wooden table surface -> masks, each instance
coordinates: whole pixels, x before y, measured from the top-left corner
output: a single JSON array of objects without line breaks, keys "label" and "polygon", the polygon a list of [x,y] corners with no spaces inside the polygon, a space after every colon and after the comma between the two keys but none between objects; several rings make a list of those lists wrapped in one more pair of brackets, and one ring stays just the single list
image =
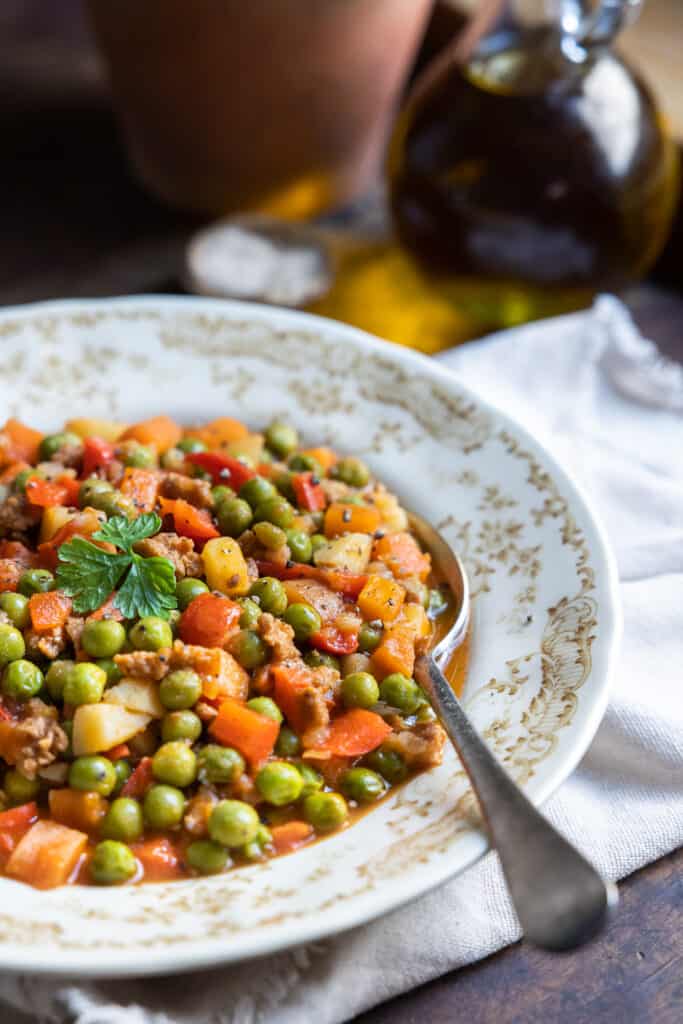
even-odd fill
[{"label": "wooden table surface", "polygon": [[[179,258],[194,221],[168,211],[147,197],[129,178],[105,88],[76,0],[47,5],[39,0],[5,0],[0,7],[0,125],[3,153],[0,162],[0,304],[56,297],[178,291]],[[683,850],[640,871],[622,885],[621,909],[605,935],[584,951],[553,957],[518,944],[473,967],[453,973],[363,1015],[355,1024],[439,1024],[456,1020],[503,1024],[543,1022],[609,1024],[619,1020],[641,1024],[679,1024],[683,1017]],[[625,297],[643,329],[666,351],[683,360],[683,298],[649,283]]]}]

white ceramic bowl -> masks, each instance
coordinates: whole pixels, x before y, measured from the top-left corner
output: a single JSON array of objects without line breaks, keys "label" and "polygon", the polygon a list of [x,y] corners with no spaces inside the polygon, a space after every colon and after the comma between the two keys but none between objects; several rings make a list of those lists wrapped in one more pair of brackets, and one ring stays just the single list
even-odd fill
[{"label": "white ceramic bowl", "polygon": [[[360,454],[408,506],[435,523],[466,560],[473,592],[475,627],[466,699],[469,714],[534,802],[541,803],[569,775],[590,742],[604,711],[619,629],[616,576],[606,542],[583,495],[535,439],[432,361],[334,322],[272,308],[202,299],[154,297],[118,300],[59,302],[7,309],[0,313],[3,370],[0,381],[3,412],[50,430],[77,413],[132,420],[165,411],[188,424],[228,413],[261,428],[276,414],[294,421],[306,440]],[[206,879],[108,889],[69,887],[44,893],[0,879],[0,969],[102,975],[160,973],[217,964],[266,953],[357,925],[404,903],[466,868],[486,851],[486,840],[476,827],[471,794],[455,755],[449,750],[442,766],[414,780],[346,831],[292,855]]]}]

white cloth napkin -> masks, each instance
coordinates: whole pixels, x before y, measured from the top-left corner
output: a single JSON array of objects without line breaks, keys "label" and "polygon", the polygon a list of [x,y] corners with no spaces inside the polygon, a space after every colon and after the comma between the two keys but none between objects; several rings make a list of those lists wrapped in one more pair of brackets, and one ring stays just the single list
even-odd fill
[{"label": "white cloth napkin", "polygon": [[[578,770],[546,805],[547,816],[609,877],[618,879],[683,844],[683,628],[683,418],[675,411],[683,393],[681,373],[655,360],[650,344],[639,337],[623,305],[605,297],[590,311],[520,328],[445,354],[442,358],[462,378],[544,438],[581,481],[598,506],[618,556],[625,618],[623,651],[610,705],[596,738]],[[304,1020],[337,1024],[376,1004],[446,972],[479,959],[514,941],[520,934],[494,853],[457,879],[411,905],[351,933],[262,960],[197,975],[110,982],[49,981],[6,976],[0,980],[0,1020],[11,1024],[10,1007],[21,1008],[30,1018],[93,1024],[299,1024]]]}]

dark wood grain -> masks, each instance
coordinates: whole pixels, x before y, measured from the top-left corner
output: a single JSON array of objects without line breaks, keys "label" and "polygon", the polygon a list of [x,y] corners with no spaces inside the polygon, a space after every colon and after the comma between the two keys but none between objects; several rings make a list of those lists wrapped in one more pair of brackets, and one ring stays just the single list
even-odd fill
[{"label": "dark wood grain", "polygon": [[[143,192],[129,174],[108,100],[107,89],[77,0],[49,4],[36,0],[5,0],[0,7],[0,130],[4,150],[0,164],[0,304],[64,296],[108,295],[179,290],[179,269],[184,243],[197,222],[162,207]],[[561,957],[550,957],[519,944],[473,967],[445,977],[358,1018],[356,1024],[443,1024],[457,1019],[472,1024],[532,1024],[536,1022],[678,1024],[683,1018],[683,851],[639,872],[622,885],[622,908],[606,935],[587,949]],[[650,284],[633,290],[626,298],[641,328],[667,352],[683,361],[683,297]],[[680,249],[667,253],[668,280],[681,280],[683,234],[680,230]],[[2,1022],[26,1019],[2,1016]]]}]

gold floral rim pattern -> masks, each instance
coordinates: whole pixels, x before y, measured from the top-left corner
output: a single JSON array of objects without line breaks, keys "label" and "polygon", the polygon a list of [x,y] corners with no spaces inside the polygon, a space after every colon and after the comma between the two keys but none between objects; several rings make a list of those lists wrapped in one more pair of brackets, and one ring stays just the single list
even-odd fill
[{"label": "gold floral rim pattern", "polygon": [[[423,361],[401,358],[336,325],[265,313],[235,313],[203,300],[178,303],[162,299],[31,308],[0,315],[4,368],[0,389],[8,413],[32,419],[32,408],[54,425],[75,410],[130,417],[168,408],[186,421],[226,409],[259,425],[279,413],[287,414],[310,436],[366,455],[381,475],[433,520],[465,558],[474,594],[476,631],[467,706],[499,757],[524,786],[557,754],[579,708],[580,692],[591,676],[593,646],[600,632],[596,553],[589,544],[590,520],[557,482],[550,463],[468,392]],[[23,947],[30,962],[30,947],[95,955],[100,948],[143,957],[150,948],[229,942],[286,925],[291,930],[371,895],[447,858],[452,862],[461,839],[476,835],[477,807],[454,754],[440,768],[415,780],[344,834],[290,857],[209,879],[116,891],[69,889],[17,899],[17,884],[0,881],[5,897],[0,920],[0,965],[5,949]]]}]

